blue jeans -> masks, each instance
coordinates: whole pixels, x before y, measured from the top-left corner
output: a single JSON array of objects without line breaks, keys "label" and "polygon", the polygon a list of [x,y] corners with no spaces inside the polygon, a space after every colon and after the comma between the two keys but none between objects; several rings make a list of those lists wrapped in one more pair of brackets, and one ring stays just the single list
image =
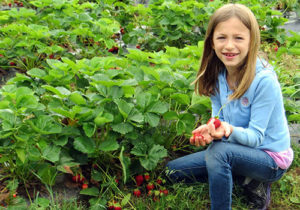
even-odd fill
[{"label": "blue jeans", "polygon": [[170,161],[167,165],[166,171],[168,177],[171,181],[178,182],[184,181],[187,182],[203,181],[208,180],[211,205],[211,210],[224,210],[231,209],[233,181],[233,176],[241,176],[248,177],[263,182],[272,182],[281,178],[286,170],[280,169],[272,158],[265,152],[261,150],[237,144],[219,141],[213,141],[206,150],[195,153]]}]

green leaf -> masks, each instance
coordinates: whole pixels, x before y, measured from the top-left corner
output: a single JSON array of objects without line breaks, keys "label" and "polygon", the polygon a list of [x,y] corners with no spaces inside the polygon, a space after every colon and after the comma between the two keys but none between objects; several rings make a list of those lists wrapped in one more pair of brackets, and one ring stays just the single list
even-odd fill
[{"label": "green leaf", "polygon": [[104,141],[100,143],[99,148],[102,151],[108,152],[109,151],[114,151],[118,149],[119,147],[119,145],[117,141],[113,139],[108,139],[110,140],[104,140]]},{"label": "green leaf", "polygon": [[300,122],[300,114],[292,114],[288,116],[288,120],[289,122],[294,121]]},{"label": "green leaf", "polygon": [[28,108],[33,109],[38,107],[38,102],[36,98],[32,95],[25,95],[21,97],[19,97],[17,98],[16,105],[19,109],[22,108]]},{"label": "green leaf", "polygon": [[133,131],[133,126],[130,124],[125,122],[121,122],[123,123],[120,123],[112,125],[112,127],[113,131],[123,134],[129,133],[129,132]]},{"label": "green leaf", "polygon": [[161,101],[157,101],[153,103],[148,107],[150,108],[147,108],[147,112],[151,112],[161,114],[166,113],[164,112],[168,111],[169,107],[169,104],[165,102]]},{"label": "green leaf", "polygon": [[172,93],[171,98],[174,99],[179,103],[183,105],[189,105],[190,103],[190,98],[187,94],[175,93],[176,94],[173,94]]},{"label": "green leaf", "polygon": [[104,113],[102,117],[101,113],[102,114],[101,112],[94,120],[94,121],[97,126],[101,126],[105,124],[113,121],[114,120],[114,116],[112,114],[108,113]]},{"label": "green leaf", "polygon": [[26,154],[24,149],[22,148],[17,148],[16,151],[18,157],[24,164],[26,159]]},{"label": "green leaf", "polygon": [[117,99],[122,97],[124,93],[123,88],[118,86],[113,86],[109,88],[108,91],[108,95],[112,97],[113,99]]},{"label": "green leaf", "polygon": [[178,135],[182,135],[184,132],[186,128],[186,126],[184,122],[179,120],[178,122],[177,120],[176,126],[176,130]]},{"label": "green leaf", "polygon": [[28,71],[27,70],[27,74],[31,76],[32,77],[42,78],[48,74],[43,70],[38,68],[34,68],[32,69]]},{"label": "green leaf", "polygon": [[159,145],[153,145],[153,146],[150,150],[148,154],[149,155],[145,157],[141,157],[140,160],[141,165],[147,170],[151,171],[151,170],[155,169],[155,168],[160,160],[165,157],[167,156],[167,151],[163,146]]},{"label": "green leaf", "polygon": [[178,118],[178,116],[176,112],[174,111],[170,111],[165,113],[164,112],[163,118],[166,120],[177,120]]},{"label": "green leaf", "polygon": [[125,196],[124,197],[121,202],[121,206],[125,206],[130,200],[131,196],[131,193],[129,193]]},{"label": "green leaf", "polygon": [[143,93],[139,93],[136,98],[137,100],[137,102],[136,102],[138,106],[140,106],[142,109],[143,110],[150,104],[151,100],[151,96],[152,96],[150,92],[141,92]]},{"label": "green leaf", "polygon": [[145,113],[144,115],[145,119],[145,123],[146,122],[150,124],[150,126],[154,127],[158,126],[159,122],[160,122],[160,118],[157,114],[151,113]]},{"label": "green leaf", "polygon": [[57,87],[55,88],[49,85],[42,85],[42,89],[43,88],[52,92],[61,98],[65,98],[69,96],[67,95],[70,95],[71,92],[65,88],[63,87]]},{"label": "green leaf", "polygon": [[95,151],[95,145],[96,147],[94,140],[90,138],[84,137],[77,137],[76,139],[75,137],[74,144],[74,148],[79,151],[83,153],[91,154],[92,153]]},{"label": "green leaf", "polygon": [[134,108],[133,108],[128,117],[128,121],[129,120],[136,122],[141,123],[144,121],[144,115],[136,109]]},{"label": "green leaf", "polygon": [[45,209],[49,206],[50,202],[50,200],[45,198],[39,197],[38,196],[35,200],[35,203],[42,208],[46,208]]},{"label": "green leaf", "polygon": [[131,151],[130,153],[137,156],[144,157],[146,156],[148,151],[148,147],[146,143],[142,142],[138,142],[138,143],[134,145],[134,147]]},{"label": "green leaf", "polygon": [[94,123],[83,123],[83,129],[86,135],[86,136],[91,137],[93,136],[96,130],[96,127]]},{"label": "green leaf", "polygon": [[40,180],[45,184],[52,186],[55,184],[56,176],[57,176],[57,172],[56,167],[51,166],[49,163],[45,163],[39,168],[37,173]]},{"label": "green leaf", "polygon": [[99,189],[95,187],[91,187],[91,188],[84,189],[80,191],[80,194],[83,195],[96,196],[94,197],[99,196]]},{"label": "green leaf", "polygon": [[69,95],[69,99],[74,103],[78,105],[85,105],[86,103],[86,101],[79,92],[74,92]]},{"label": "green leaf", "polygon": [[124,146],[122,146],[119,157],[120,162],[122,166],[123,176],[123,181],[124,185],[126,183],[128,179],[130,174],[129,171],[129,167],[131,163],[130,158],[124,155]]},{"label": "green leaf", "polygon": [[127,118],[134,106],[133,104],[129,103],[128,104],[125,100],[121,99],[117,99],[113,101],[116,103],[121,114],[123,115],[124,119],[128,119]]},{"label": "green leaf", "polygon": [[45,115],[39,115],[38,118],[26,121],[32,128],[35,131],[42,134],[51,134],[60,133],[62,129],[61,125],[54,121],[54,119],[49,116]]},{"label": "green leaf", "polygon": [[61,148],[57,146],[53,145],[48,145],[48,147],[47,147],[42,151],[42,155],[45,159],[50,161],[54,163],[58,161],[59,160],[60,152]]}]

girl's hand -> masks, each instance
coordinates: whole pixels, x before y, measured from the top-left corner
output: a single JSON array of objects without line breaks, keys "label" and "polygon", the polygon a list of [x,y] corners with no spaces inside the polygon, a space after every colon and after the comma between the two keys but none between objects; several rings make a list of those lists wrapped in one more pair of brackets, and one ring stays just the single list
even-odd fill
[{"label": "girl's hand", "polygon": [[210,143],[213,139],[211,135],[209,135],[208,130],[208,125],[205,124],[198,127],[198,128],[193,131],[192,132],[193,136],[190,139],[190,143],[198,147],[200,146],[204,146]]},{"label": "girl's hand", "polygon": [[204,146],[211,143],[212,140],[216,139],[220,139],[224,136],[227,137],[231,134],[233,130],[233,126],[225,122],[221,122],[221,126],[216,129],[215,130],[214,120],[212,120],[208,123],[210,124],[205,124],[200,126],[192,132],[193,136],[190,139],[190,143],[198,147],[201,145],[202,146]]},{"label": "girl's hand", "polygon": [[214,124],[213,125],[214,120],[213,120],[212,119],[208,125],[208,132],[210,136],[214,139],[220,139],[224,136],[227,137],[231,134],[233,130],[233,126],[232,126],[226,122],[221,122],[221,125],[216,130]]}]

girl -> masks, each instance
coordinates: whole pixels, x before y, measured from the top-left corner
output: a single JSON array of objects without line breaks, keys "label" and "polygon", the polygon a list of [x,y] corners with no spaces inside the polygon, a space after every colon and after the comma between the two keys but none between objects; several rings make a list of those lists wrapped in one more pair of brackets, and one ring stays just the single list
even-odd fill
[{"label": "girl", "polygon": [[189,140],[192,145],[200,146],[210,145],[205,150],[170,161],[167,165],[167,175],[173,181],[202,181],[208,178],[211,203],[211,209],[220,210],[231,209],[233,180],[235,176],[247,177],[244,185],[250,200],[256,209],[266,209],[270,202],[270,183],[281,178],[293,160],[293,152],[290,146],[290,139],[280,86],[275,73],[271,66],[257,58],[260,41],[259,27],[255,17],[248,7],[238,4],[228,4],[218,9],[211,17],[206,34],[201,65],[195,81],[195,92],[201,95],[210,96],[212,104],[212,115],[219,118],[221,125],[215,129],[213,118],[208,124],[199,126],[192,132],[194,136]]}]

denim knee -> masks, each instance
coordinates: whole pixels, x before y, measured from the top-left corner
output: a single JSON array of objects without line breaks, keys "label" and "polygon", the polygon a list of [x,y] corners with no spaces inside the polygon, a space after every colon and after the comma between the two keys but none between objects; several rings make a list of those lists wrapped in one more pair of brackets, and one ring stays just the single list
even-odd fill
[{"label": "denim knee", "polygon": [[207,163],[207,169],[210,170],[210,169],[215,170],[219,169],[220,167],[225,165],[229,166],[230,162],[230,159],[228,153],[229,152],[226,148],[228,145],[228,143],[220,142],[215,142],[209,146],[205,155],[206,165]]}]

